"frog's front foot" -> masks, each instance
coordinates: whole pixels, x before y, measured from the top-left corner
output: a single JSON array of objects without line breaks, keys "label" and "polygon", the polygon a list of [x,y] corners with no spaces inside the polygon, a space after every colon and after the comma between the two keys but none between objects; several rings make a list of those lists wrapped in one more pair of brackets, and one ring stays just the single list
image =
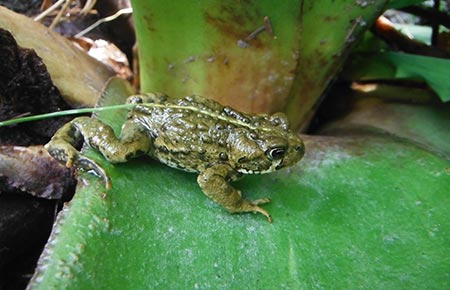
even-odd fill
[{"label": "frog's front foot", "polygon": [[270,203],[272,201],[268,198],[264,198],[262,199],[261,199],[250,201],[242,199],[242,201],[240,205],[236,206],[234,210],[228,210],[231,212],[257,212],[263,214],[267,218],[270,223],[272,223],[272,218],[270,214],[264,209],[258,206],[262,204]]},{"label": "frog's front foot", "polygon": [[271,224],[272,220],[271,215],[264,209],[259,206],[260,205],[270,202],[271,200],[267,198],[251,201],[243,199],[240,191],[231,186],[228,182],[233,171],[230,166],[223,164],[219,164],[204,170],[206,171],[200,173],[197,180],[203,192],[214,201],[221,205],[231,213],[257,212],[263,214]]}]

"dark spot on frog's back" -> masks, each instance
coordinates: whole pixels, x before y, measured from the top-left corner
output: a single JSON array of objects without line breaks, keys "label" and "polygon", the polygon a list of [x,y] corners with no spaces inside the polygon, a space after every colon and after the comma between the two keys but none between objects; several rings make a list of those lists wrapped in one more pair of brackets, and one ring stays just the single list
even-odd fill
[{"label": "dark spot on frog's back", "polygon": [[287,117],[282,113],[276,113],[269,117],[272,124],[273,125],[279,127],[280,127],[284,130],[288,130],[289,128],[289,123]]},{"label": "dark spot on frog's back", "polygon": [[186,170],[186,167],[180,164],[181,163],[176,163],[176,166],[174,166],[178,169],[182,170]]},{"label": "dark spot on frog's back", "polygon": [[228,159],[228,155],[224,152],[220,152],[219,155],[219,159],[223,161],[227,161]]},{"label": "dark spot on frog's back", "polygon": [[223,110],[224,113],[228,116],[245,123],[250,123],[250,120],[246,117],[240,113],[236,111],[229,107],[224,107]]},{"label": "dark spot on frog's back", "polygon": [[203,143],[210,144],[212,143],[212,140],[211,136],[206,135],[202,135],[201,134],[200,139]]},{"label": "dark spot on frog's back", "polygon": [[141,104],[143,101],[141,96],[137,95],[132,95],[134,96],[130,96],[128,99],[128,102],[134,104]]},{"label": "dark spot on frog's back", "polygon": [[199,151],[198,154],[198,159],[202,161],[208,161],[208,158],[206,154],[206,151]]},{"label": "dark spot on frog's back", "polygon": [[247,161],[247,158],[246,157],[242,157],[238,159],[238,163],[243,163]]},{"label": "dark spot on frog's back", "polygon": [[271,120],[273,125],[276,126],[278,126],[281,122],[279,118],[272,118]]},{"label": "dark spot on frog's back", "polygon": [[169,152],[168,148],[165,146],[161,146],[156,149],[161,153],[168,154]]},{"label": "dark spot on frog's back", "polygon": [[258,136],[257,135],[254,131],[250,131],[247,136],[248,136],[249,139],[254,141],[257,140]]}]

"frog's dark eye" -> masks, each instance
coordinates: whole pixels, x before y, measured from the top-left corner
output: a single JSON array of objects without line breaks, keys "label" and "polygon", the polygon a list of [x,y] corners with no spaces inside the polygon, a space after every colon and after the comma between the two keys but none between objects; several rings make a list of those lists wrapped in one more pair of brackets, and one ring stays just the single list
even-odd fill
[{"label": "frog's dark eye", "polygon": [[224,152],[220,152],[219,156],[219,160],[220,159],[224,161],[227,161],[228,159],[228,155]]},{"label": "frog's dark eye", "polygon": [[286,148],[282,147],[275,147],[266,151],[266,153],[269,159],[271,160],[275,160],[283,158],[286,152]]}]

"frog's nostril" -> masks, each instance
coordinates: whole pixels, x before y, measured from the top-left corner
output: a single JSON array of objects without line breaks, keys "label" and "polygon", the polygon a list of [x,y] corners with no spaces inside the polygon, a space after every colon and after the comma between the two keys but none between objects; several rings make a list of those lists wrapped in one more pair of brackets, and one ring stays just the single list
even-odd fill
[{"label": "frog's nostril", "polygon": [[305,148],[303,144],[303,146],[301,145],[297,145],[297,147],[296,145],[294,149],[296,153],[296,154],[300,156],[301,155],[302,157],[305,153]]}]

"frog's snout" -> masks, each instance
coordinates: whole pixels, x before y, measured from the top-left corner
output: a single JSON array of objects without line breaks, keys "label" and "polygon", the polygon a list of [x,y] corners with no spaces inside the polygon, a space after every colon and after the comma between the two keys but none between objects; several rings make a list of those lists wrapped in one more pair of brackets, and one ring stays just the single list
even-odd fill
[{"label": "frog's snout", "polygon": [[304,143],[300,140],[299,144],[297,144],[294,148],[294,149],[297,153],[301,155],[301,157],[303,157],[305,153],[305,147]]},{"label": "frog's snout", "polygon": [[285,157],[282,162],[279,166],[280,168],[283,167],[291,166],[295,164],[301,160],[305,153],[305,146],[303,142],[299,137],[295,136],[289,140],[290,146],[289,145],[290,150]]}]

